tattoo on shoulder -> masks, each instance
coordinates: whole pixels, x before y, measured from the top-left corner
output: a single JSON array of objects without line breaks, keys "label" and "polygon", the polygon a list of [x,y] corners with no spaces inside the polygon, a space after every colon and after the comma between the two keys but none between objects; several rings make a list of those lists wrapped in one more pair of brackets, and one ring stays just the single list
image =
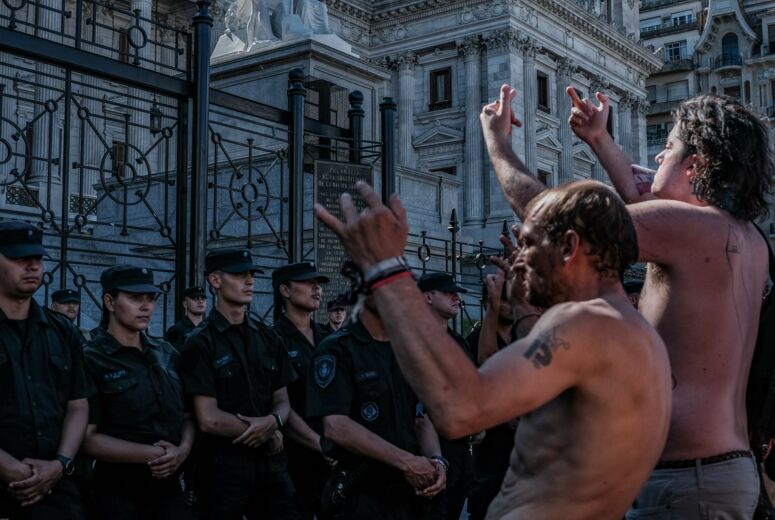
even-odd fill
[{"label": "tattoo on shoulder", "polygon": [[556,352],[561,348],[568,351],[570,344],[557,336],[556,327],[541,333],[531,344],[524,354],[525,359],[531,360],[536,370],[550,365]]}]

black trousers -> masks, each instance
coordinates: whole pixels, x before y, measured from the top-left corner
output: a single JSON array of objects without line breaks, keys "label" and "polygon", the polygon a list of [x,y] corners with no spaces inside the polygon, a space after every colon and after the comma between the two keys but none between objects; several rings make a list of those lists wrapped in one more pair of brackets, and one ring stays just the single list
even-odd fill
[{"label": "black trousers", "polygon": [[285,446],[288,462],[288,471],[295,487],[303,520],[312,520],[314,515],[321,516],[321,497],[326,483],[331,473],[331,469],[324,461],[322,455],[299,445],[286,438]]},{"label": "black trousers", "polygon": [[92,493],[87,502],[87,516],[92,520],[145,520],[149,519],[168,520],[193,520],[194,514],[186,505],[179,477],[174,475],[164,479],[154,478],[145,464],[117,464],[97,462],[94,472],[91,489]]},{"label": "black trousers", "polygon": [[474,482],[468,501],[468,511],[470,520],[484,520],[488,507],[500,490],[504,478],[509,466],[510,458],[514,443],[515,431],[503,424],[487,431],[486,435],[482,443],[474,448],[475,474]]},{"label": "black trousers", "polygon": [[210,454],[205,464],[198,470],[195,481],[199,518],[209,520],[242,520],[244,515],[248,520],[301,520],[295,489],[287,470],[287,462],[285,454],[271,456],[259,455],[249,452],[247,457],[222,452]]},{"label": "black trousers", "polygon": [[382,479],[376,478],[360,487],[356,486],[352,493],[346,500],[342,509],[332,520],[428,520],[436,517],[438,510],[438,501],[417,496],[409,484],[405,482],[397,482],[390,479]]},{"label": "black trousers", "polygon": [[3,483],[0,487],[0,519],[19,520],[83,520],[84,516],[80,496],[74,484],[68,478],[64,478],[52,488],[51,494],[35,505],[25,507],[21,507],[20,502],[9,495],[6,489],[7,485]]}]

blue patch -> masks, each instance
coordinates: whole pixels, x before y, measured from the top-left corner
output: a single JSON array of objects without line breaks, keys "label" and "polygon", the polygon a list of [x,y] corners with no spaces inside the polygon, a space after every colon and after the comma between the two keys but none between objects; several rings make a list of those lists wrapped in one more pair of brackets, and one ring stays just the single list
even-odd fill
[{"label": "blue patch", "polygon": [[331,383],[335,375],[335,369],[336,359],[331,355],[326,354],[318,357],[315,362],[314,371],[314,378],[317,385],[324,389]]},{"label": "blue patch", "polygon": [[371,380],[376,379],[378,378],[378,374],[375,370],[371,370],[369,371],[363,372],[357,375],[356,378],[356,382],[363,382]]},{"label": "blue patch", "polygon": [[216,368],[220,368],[224,366],[233,361],[233,359],[231,355],[227,354],[217,359],[214,364]]},{"label": "blue patch", "polygon": [[371,422],[377,419],[379,415],[379,408],[377,404],[373,402],[365,402],[361,408],[361,414],[362,418],[366,421]]},{"label": "blue patch", "polygon": [[296,358],[301,356],[301,352],[298,350],[292,350],[288,352],[290,358]]},{"label": "blue patch", "polygon": [[419,402],[416,404],[415,417],[419,419],[424,417],[426,413],[426,411],[423,404]]},{"label": "blue patch", "polygon": [[119,369],[121,370],[117,370],[103,374],[103,380],[107,382],[117,380],[122,378],[128,376],[128,372],[124,369]]}]

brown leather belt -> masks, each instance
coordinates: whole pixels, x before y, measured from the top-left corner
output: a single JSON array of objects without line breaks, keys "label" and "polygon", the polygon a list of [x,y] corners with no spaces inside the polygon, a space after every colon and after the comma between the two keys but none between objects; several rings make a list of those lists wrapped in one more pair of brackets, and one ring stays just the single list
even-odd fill
[{"label": "brown leather belt", "polygon": [[737,450],[700,459],[661,461],[656,465],[655,469],[682,469],[695,467],[698,461],[700,465],[707,465],[731,460],[739,458],[752,458],[753,454],[749,451],[745,450]]}]

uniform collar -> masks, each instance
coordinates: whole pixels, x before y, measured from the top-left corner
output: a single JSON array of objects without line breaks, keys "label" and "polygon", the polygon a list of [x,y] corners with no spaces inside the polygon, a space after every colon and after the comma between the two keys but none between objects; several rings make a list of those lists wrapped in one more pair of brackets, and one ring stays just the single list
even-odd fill
[{"label": "uniform collar", "polygon": [[352,335],[359,341],[363,343],[370,343],[376,341],[370,334],[359,318],[356,320],[347,327]]},{"label": "uniform collar", "polygon": [[[99,342],[103,351],[109,355],[113,355],[126,346],[120,343],[109,333],[102,328],[93,339],[93,341]],[[144,347],[159,347],[159,342],[142,332],[140,333],[141,343]]]},{"label": "uniform collar", "polygon": [[[48,326],[50,322],[43,309],[37,302],[35,299],[31,299],[30,304],[28,315],[28,318],[32,324],[32,322],[37,323]],[[0,322],[4,321],[9,319],[5,313],[0,308]]]},{"label": "uniform collar", "polygon": [[[232,326],[233,324],[226,319],[217,309],[213,309],[208,317],[208,319],[213,325],[219,333],[222,333]],[[255,319],[247,312],[245,314],[244,322],[254,330],[258,329]]]}]

